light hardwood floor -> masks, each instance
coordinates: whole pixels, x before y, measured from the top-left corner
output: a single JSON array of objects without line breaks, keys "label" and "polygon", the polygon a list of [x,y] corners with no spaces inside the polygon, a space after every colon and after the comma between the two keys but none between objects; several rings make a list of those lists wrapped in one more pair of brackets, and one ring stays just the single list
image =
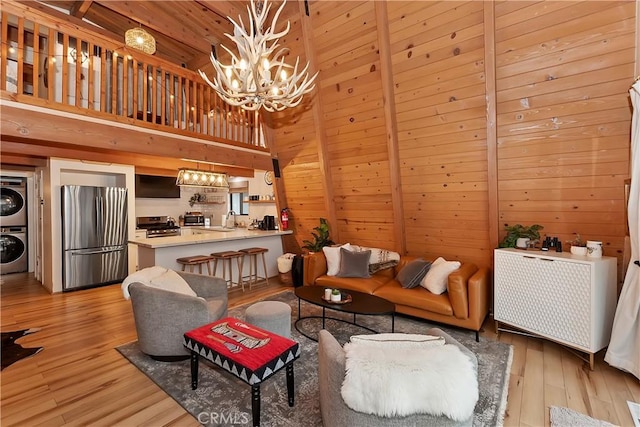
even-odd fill
[{"label": "light hardwood floor", "polygon": [[[50,295],[29,274],[14,274],[0,277],[1,305],[1,331],[41,327],[40,332],[20,338],[19,343],[25,347],[44,346],[44,351],[30,358],[18,362],[1,372],[1,389],[0,424],[5,427],[47,425],[195,426],[200,425],[185,410],[117,352],[114,347],[136,339],[130,303],[124,300],[119,285],[61,294]],[[482,337],[514,344],[514,353],[505,426],[549,426],[549,405],[566,406],[579,412],[623,426],[634,426],[625,401],[640,402],[640,383],[633,376],[609,367],[603,360],[602,352],[597,355],[595,371],[591,371],[585,363],[564,348],[551,342],[505,333],[496,336],[492,320],[487,319]],[[231,292],[229,306],[235,306],[259,299],[282,290],[283,286],[274,279],[272,285],[243,293]]]}]

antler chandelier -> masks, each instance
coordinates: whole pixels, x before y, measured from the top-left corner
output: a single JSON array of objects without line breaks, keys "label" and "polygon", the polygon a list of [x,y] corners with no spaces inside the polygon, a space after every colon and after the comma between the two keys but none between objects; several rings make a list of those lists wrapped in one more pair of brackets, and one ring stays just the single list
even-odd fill
[{"label": "antler chandelier", "polygon": [[237,55],[223,45],[220,46],[231,56],[231,65],[223,65],[212,52],[211,61],[216,73],[212,83],[205,73],[199,70],[201,76],[228,104],[252,111],[262,108],[271,112],[297,106],[302,100],[303,95],[314,89],[314,83],[317,73],[310,77],[307,72],[309,63],[299,72],[299,56],[293,66],[285,63],[284,58],[289,49],[280,47],[278,40],[289,32],[290,26],[288,20],[285,31],[275,33],[277,20],[286,3],[284,0],[276,12],[269,27],[263,31],[263,25],[266,20],[271,6],[261,2],[257,5],[251,0],[251,4],[247,8],[249,15],[249,31],[247,31],[240,15],[239,24],[229,17],[234,27],[233,35],[224,34],[236,44]]}]

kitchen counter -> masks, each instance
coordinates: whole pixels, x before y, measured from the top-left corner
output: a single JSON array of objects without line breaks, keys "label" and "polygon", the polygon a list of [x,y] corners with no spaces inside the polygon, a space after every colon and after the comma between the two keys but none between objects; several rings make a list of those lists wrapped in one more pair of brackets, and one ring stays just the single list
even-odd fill
[{"label": "kitchen counter", "polygon": [[[219,226],[195,226],[181,228],[182,236],[175,236],[148,238],[144,237],[132,239],[128,242],[138,246],[138,269],[149,267],[156,265],[180,271],[181,267],[176,261],[177,258],[198,255],[208,255],[214,252],[233,251],[253,247],[261,247],[269,250],[266,254],[267,272],[269,278],[278,275],[277,264],[277,258],[283,254],[282,235],[292,234],[291,230],[282,231],[276,230],[250,230],[242,228],[221,231]],[[248,275],[249,262],[245,262],[243,277]],[[221,275],[222,268],[220,265],[216,275]],[[260,262],[259,270],[262,274],[262,267]],[[233,272],[235,278],[238,272]],[[202,272],[206,274],[206,269]]]},{"label": "kitchen counter", "polygon": [[181,231],[182,235],[178,236],[159,237],[149,238],[143,237],[130,240],[129,243],[135,244],[141,247],[154,248],[159,248],[218,242],[227,242],[237,240],[261,238],[267,237],[280,236],[288,234],[293,234],[291,230],[282,231],[276,230],[251,230],[240,228],[234,229],[230,231],[219,231],[220,227],[212,226],[208,227],[204,226],[195,226],[191,227],[181,227]]}]

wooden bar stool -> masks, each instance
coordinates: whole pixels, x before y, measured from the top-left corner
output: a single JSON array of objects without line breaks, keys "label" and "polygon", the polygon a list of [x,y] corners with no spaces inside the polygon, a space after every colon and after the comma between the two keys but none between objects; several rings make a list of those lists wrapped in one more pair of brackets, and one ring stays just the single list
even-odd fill
[{"label": "wooden bar stool", "polygon": [[[248,279],[249,289],[259,281],[265,281],[268,286],[268,277],[265,254],[269,250],[265,248],[253,247],[251,248],[240,249],[239,251],[245,255],[249,258],[249,275],[243,277],[243,282],[246,277]],[[264,276],[258,276],[258,261],[257,257],[260,253],[262,256],[262,260]],[[243,259],[242,265],[244,265],[244,257]]]},{"label": "wooden bar stool", "polygon": [[[218,261],[222,261],[222,277],[228,282],[228,288],[232,288],[234,286],[233,277],[233,269],[232,262],[235,258],[237,265],[238,275],[238,279],[235,283],[236,286],[240,286],[244,293],[244,284],[242,276],[242,260],[244,256],[244,253],[235,251],[222,251],[224,252],[211,253],[211,257],[214,261],[213,274],[215,276],[217,271]],[[227,265],[228,267],[228,279],[227,276]]]},{"label": "wooden bar stool", "polygon": [[198,266],[199,270],[199,274],[202,274],[202,265],[206,263],[208,275],[211,275],[210,261],[213,259],[211,256],[201,255],[196,255],[194,256],[184,257],[176,259],[177,263],[182,264],[182,271],[185,271],[186,267],[189,266],[189,272],[193,273],[194,267]]}]

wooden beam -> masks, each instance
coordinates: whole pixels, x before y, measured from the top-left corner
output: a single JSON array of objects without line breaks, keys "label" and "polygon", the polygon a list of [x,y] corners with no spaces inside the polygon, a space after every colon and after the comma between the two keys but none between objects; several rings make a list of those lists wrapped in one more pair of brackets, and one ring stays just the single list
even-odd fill
[{"label": "wooden beam", "polygon": [[500,229],[499,224],[498,164],[497,151],[497,132],[496,79],[495,40],[495,14],[493,1],[484,1],[484,46],[486,113],[487,174],[488,200],[488,219],[489,241],[492,249],[498,246]]},{"label": "wooden beam", "polygon": [[2,136],[72,144],[89,149],[94,148],[144,154],[193,160],[246,168],[267,170],[271,168],[271,158],[267,152],[249,148],[231,146],[220,143],[211,143],[197,139],[148,129],[104,120],[97,120],[91,117],[52,110],[1,100],[0,103]]},{"label": "wooden beam", "polygon": [[394,86],[390,42],[389,27],[386,1],[375,1],[375,8],[379,54],[381,69],[381,80],[383,92],[385,123],[389,164],[391,194],[393,209],[393,226],[394,244],[396,251],[402,254],[406,253],[406,244],[403,209],[402,184],[401,185],[399,150],[396,115]]},{"label": "wooden beam", "polygon": [[20,155],[8,154],[4,152],[5,147],[4,146],[5,142],[3,140],[3,152],[0,158],[0,165],[13,165],[35,167],[42,167],[46,166],[46,159],[35,157],[26,156]]},{"label": "wooden beam", "polygon": [[[334,201],[333,180],[332,181],[329,162],[330,158],[328,150],[328,144],[324,122],[324,115],[321,90],[319,89],[320,85],[320,74],[316,79],[315,99],[311,106],[314,122],[315,131],[317,143],[318,159],[320,166],[320,172],[325,195],[324,204],[331,230],[333,239],[337,242],[341,242]],[[313,42],[313,30],[310,17],[306,15],[304,0],[298,0],[298,4],[300,13],[300,21],[302,29],[302,35],[307,60],[309,63],[309,74],[312,75],[318,70],[318,61]]]},{"label": "wooden beam", "polygon": [[82,19],[85,15],[88,10],[91,6],[94,0],[76,0],[72,6],[69,12],[69,14],[77,18]]},{"label": "wooden beam", "polygon": [[228,16],[236,20],[240,14],[244,15],[243,18],[246,17],[246,9],[242,9],[238,8],[231,3],[227,1],[213,0],[200,0],[195,2],[202,6],[203,6],[226,20]]},{"label": "wooden beam", "polygon": [[[163,172],[154,174],[166,176],[176,176],[178,168],[198,168],[217,172],[226,173],[231,176],[254,177],[254,169],[227,166],[221,165],[204,165],[188,161],[164,157],[97,149],[87,150],[70,144],[56,143],[49,141],[37,141],[20,138],[3,137],[2,146],[2,163],[5,163],[5,156],[28,159],[33,158],[38,158],[42,161],[47,158],[54,157],[82,160],[132,165],[137,168],[152,169]],[[30,164],[31,160],[27,160],[26,164]]]}]

